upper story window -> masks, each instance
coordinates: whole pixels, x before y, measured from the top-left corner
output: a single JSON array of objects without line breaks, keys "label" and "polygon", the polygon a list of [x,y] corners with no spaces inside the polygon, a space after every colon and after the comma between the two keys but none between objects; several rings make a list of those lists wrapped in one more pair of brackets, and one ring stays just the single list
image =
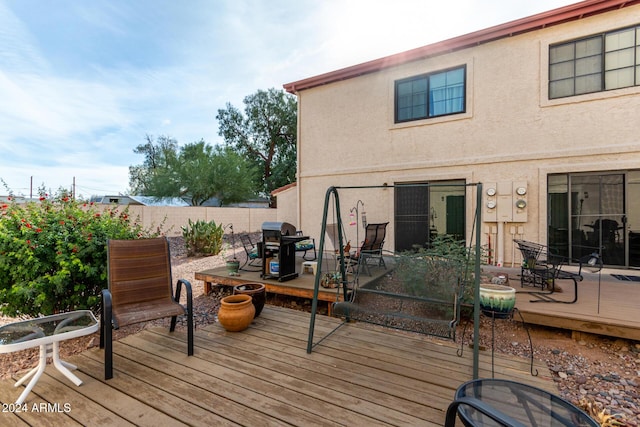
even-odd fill
[{"label": "upper story window", "polygon": [[551,99],[640,85],[640,27],[635,26],[552,46],[549,50],[549,98]]},{"label": "upper story window", "polygon": [[465,112],[465,97],[466,67],[462,66],[452,69],[395,81],[395,122],[403,122]]}]

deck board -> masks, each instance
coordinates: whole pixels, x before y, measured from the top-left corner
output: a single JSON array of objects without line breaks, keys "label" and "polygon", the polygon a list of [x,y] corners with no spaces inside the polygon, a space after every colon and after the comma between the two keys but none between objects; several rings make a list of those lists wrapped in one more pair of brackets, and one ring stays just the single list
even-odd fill
[{"label": "deck board", "polygon": [[[229,334],[217,323],[195,330],[195,356],[186,356],[186,335],[179,331],[171,334],[165,329],[148,329],[114,343],[114,378],[104,382],[103,352],[95,347],[68,360],[78,366],[77,374],[85,383],[77,388],[50,366],[27,399],[27,405],[46,403],[70,404],[72,410],[67,413],[35,413],[1,414],[0,425],[144,425],[148,426],[183,425],[324,425],[397,425],[443,425],[445,411],[458,385],[471,378],[472,351],[468,350],[461,358],[456,355],[457,345],[451,342],[360,323],[345,324],[315,346],[310,355],[306,352],[310,315],[306,313],[267,305],[262,313],[246,331]],[[535,361],[541,375],[534,377],[529,374],[529,360],[495,354],[495,375],[531,384],[558,393],[549,371],[542,362]],[[341,323],[338,319],[317,315],[314,342],[318,341]],[[0,381],[0,402],[12,402],[22,390],[14,388],[12,379]],[[480,354],[480,376],[491,376],[491,353],[483,350]]]}]

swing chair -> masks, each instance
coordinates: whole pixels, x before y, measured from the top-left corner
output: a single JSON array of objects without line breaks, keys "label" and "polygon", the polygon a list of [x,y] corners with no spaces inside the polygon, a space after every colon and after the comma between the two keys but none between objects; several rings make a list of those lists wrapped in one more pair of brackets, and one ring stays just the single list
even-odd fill
[{"label": "swing chair", "polygon": [[[391,186],[350,187],[331,187],[326,191],[317,270],[322,273],[322,264],[325,260],[323,255],[325,250],[325,233],[332,241],[335,256],[327,258],[334,261],[335,270],[339,275],[343,301],[340,302],[338,294],[332,312],[345,320],[317,342],[313,342],[314,329],[321,275],[316,275],[307,348],[307,353],[311,353],[313,348],[351,320],[368,321],[397,329],[406,329],[400,326],[422,324],[409,330],[431,335],[441,336],[455,340],[455,330],[460,318],[460,311],[464,285],[468,280],[469,266],[454,268],[452,261],[444,257],[430,256],[425,257],[428,264],[432,264],[433,269],[421,277],[432,277],[434,284],[442,289],[448,288],[451,292],[446,297],[395,292],[370,288],[370,284],[365,288],[359,287],[357,270],[352,284],[347,279],[347,266],[351,257],[344,251],[344,228],[342,224],[338,190],[356,190],[376,188],[387,189]],[[469,241],[475,246],[474,295],[474,323],[473,370],[474,379],[478,377],[479,327],[479,316],[480,244],[481,234],[478,226],[481,218],[482,184],[459,184],[465,187],[474,187],[476,194],[475,213],[473,223],[472,235]],[[389,304],[389,310],[357,304],[359,294],[373,294],[396,301],[397,305]],[[448,317],[430,317],[423,314],[439,313],[439,309],[423,312],[417,316],[405,308],[416,304],[436,304]],[[396,265],[398,258],[395,253],[390,260]],[[327,220],[331,210],[333,217],[331,221]]]}]

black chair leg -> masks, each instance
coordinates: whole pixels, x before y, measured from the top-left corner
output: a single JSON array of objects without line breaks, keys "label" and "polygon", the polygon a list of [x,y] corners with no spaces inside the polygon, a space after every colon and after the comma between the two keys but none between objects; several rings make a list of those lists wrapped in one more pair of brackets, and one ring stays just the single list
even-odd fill
[{"label": "black chair leg", "polygon": [[100,343],[100,348],[104,348],[105,354],[105,380],[113,378],[112,331],[112,306],[111,295],[108,290],[102,290],[102,303]]}]

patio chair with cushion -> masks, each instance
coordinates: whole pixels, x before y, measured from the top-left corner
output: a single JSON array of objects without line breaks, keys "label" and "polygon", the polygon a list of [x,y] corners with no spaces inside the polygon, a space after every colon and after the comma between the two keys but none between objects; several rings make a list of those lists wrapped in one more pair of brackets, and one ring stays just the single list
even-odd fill
[{"label": "patio chair with cushion", "polygon": [[[315,239],[311,238],[302,240],[295,243],[295,252],[303,252],[302,258],[307,261],[312,261],[317,258],[317,254],[315,244]],[[303,236],[303,231],[299,230],[295,232],[297,236]],[[311,252],[313,254],[307,255],[307,252]]]},{"label": "patio chair with cushion", "polygon": [[[171,317],[170,332],[175,330],[178,315],[186,315],[188,332],[187,355],[193,355],[193,316],[191,284],[187,280],[179,279],[173,292],[169,245],[166,238],[155,238],[151,239],[125,240],[108,240],[107,245],[108,289],[102,289],[102,307],[100,327],[100,348],[105,348],[105,379],[113,378],[112,347],[112,329],[118,329],[122,326],[164,318]],[[183,285],[186,293],[186,308],[179,303]]]},{"label": "patio chair with cushion", "polygon": [[250,236],[242,234],[240,237],[246,256],[244,263],[240,267],[239,269],[245,271],[262,271],[262,257],[259,250],[258,245],[252,242]]}]

